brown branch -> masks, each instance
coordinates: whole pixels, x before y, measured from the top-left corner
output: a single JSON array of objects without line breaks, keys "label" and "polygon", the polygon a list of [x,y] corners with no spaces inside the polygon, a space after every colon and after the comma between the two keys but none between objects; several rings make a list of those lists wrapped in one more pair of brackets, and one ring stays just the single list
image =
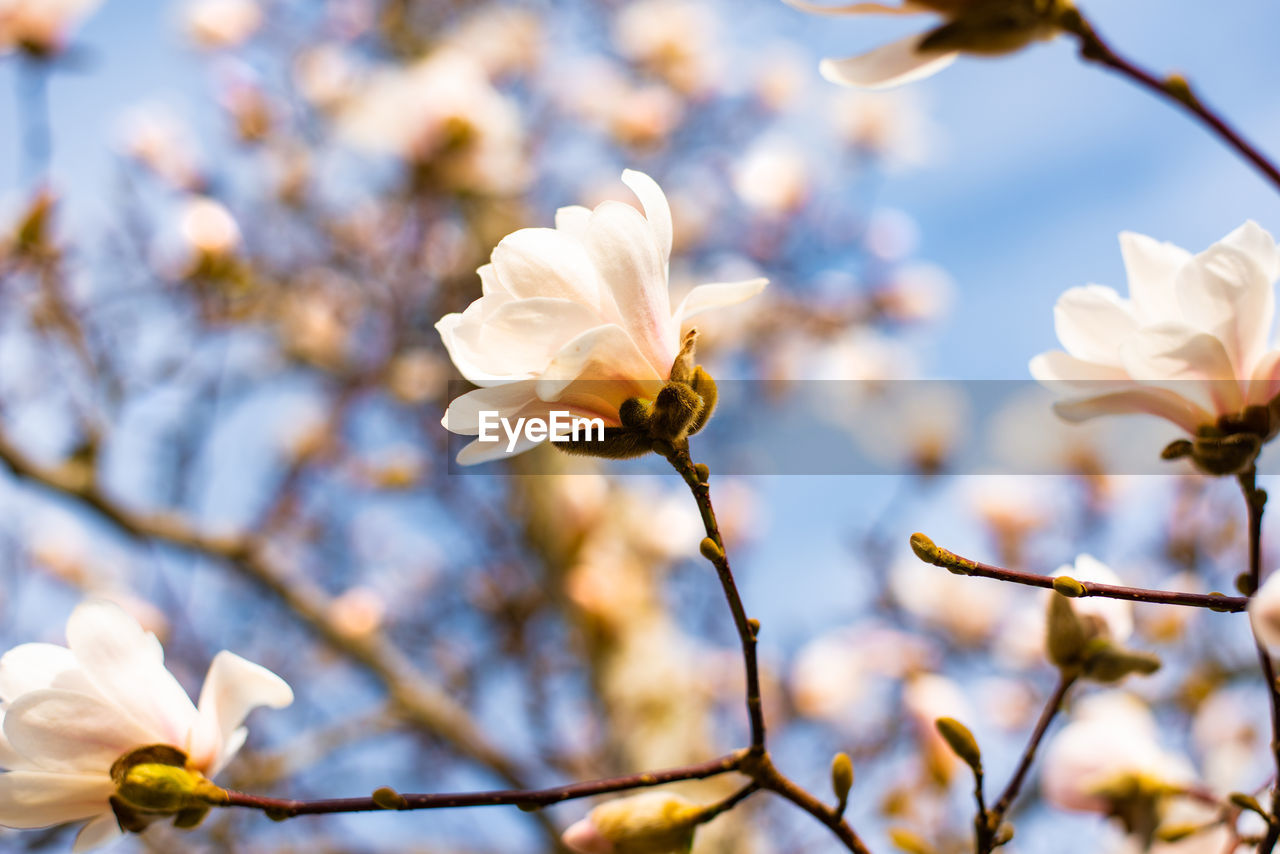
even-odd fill
[{"label": "brown branch", "polygon": [[1079,41],[1081,56],[1087,61],[1098,63],[1115,71],[1142,87],[1166,99],[1174,102],[1190,113],[1266,177],[1275,188],[1280,189],[1280,170],[1254,145],[1248,141],[1214,110],[1202,102],[1192,91],[1186,80],[1178,75],[1161,78],[1120,55],[1099,35],[1092,25],[1076,12],[1062,22],[1063,28],[1075,36]]},{"label": "brown branch", "polygon": [[[524,789],[461,793],[417,794],[392,795],[388,798],[366,797],[312,800],[280,799],[228,791],[228,800],[218,805],[260,810],[277,820],[307,815],[393,810],[408,811],[510,805],[526,809],[543,807],[567,801],[617,792],[658,786],[681,781],[705,779],[738,770],[748,751],[742,751],[705,762],[677,768],[609,778],[542,789]],[[754,783],[715,806],[719,813],[731,808],[759,786]]]},{"label": "brown branch", "polygon": [[[1229,596],[1218,593],[1203,594],[1157,590],[1076,580],[1082,589],[1082,593],[1073,591],[1069,594],[1076,598],[1101,597],[1147,603],[1199,607],[1221,612],[1244,612],[1249,600],[1245,597]],[[924,534],[916,533],[911,536],[911,544],[915,553],[922,561],[945,568],[955,574],[988,578],[1046,589],[1055,589],[1055,577],[1008,569],[968,559],[940,547]]]},{"label": "brown branch", "polygon": [[1064,669],[1061,673],[1058,683],[1043,709],[1030,739],[1012,776],[999,798],[989,812],[988,824],[993,834],[997,832],[1000,824],[1018,795],[1035,758],[1036,753],[1054,718],[1060,710],[1068,692],[1076,680],[1077,674]]}]

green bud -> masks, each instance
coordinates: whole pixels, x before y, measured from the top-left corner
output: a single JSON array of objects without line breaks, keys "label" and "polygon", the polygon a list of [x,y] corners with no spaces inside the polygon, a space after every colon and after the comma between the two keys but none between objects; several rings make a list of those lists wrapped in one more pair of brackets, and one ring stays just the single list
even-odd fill
[{"label": "green bud", "polygon": [[854,771],[852,761],[847,753],[841,752],[834,756],[831,765],[831,781],[834,794],[841,810],[847,802],[848,796],[854,780]]},{"label": "green bud", "polygon": [[700,365],[695,368],[690,384],[692,388],[703,401],[702,409],[690,425],[688,431],[690,435],[698,433],[708,422],[716,407],[718,400],[718,388],[714,379]]},{"label": "green bud", "polygon": [[1238,575],[1235,580],[1235,584],[1238,591],[1246,597],[1251,596],[1256,592],[1256,583],[1251,573],[1245,572]]},{"label": "green bud", "polygon": [[700,551],[704,558],[714,563],[724,560],[725,554],[722,548],[710,537],[704,537],[700,544]]},{"label": "green bud", "polygon": [[1191,441],[1184,439],[1178,439],[1168,444],[1161,452],[1161,457],[1163,460],[1170,461],[1191,456],[1193,453],[1193,445]]},{"label": "green bud", "polygon": [[1184,823],[1166,826],[1157,830],[1155,837],[1158,841],[1166,843],[1176,843],[1184,840],[1194,835],[1202,830],[1204,826]]},{"label": "green bud", "polygon": [[954,753],[976,773],[980,773],[982,768],[981,752],[975,737],[967,727],[953,718],[947,717],[940,717],[935,722],[935,726],[940,735],[944,738]]},{"label": "green bud", "polygon": [[911,535],[910,540],[911,547],[916,556],[923,562],[940,566],[944,565],[939,556],[940,550],[930,538],[922,533],[918,532]]},{"label": "green bud", "polygon": [[1071,577],[1063,575],[1056,577],[1053,581],[1053,589],[1062,595],[1067,597],[1074,598],[1085,596],[1087,592],[1082,583]]},{"label": "green bud", "polygon": [[658,394],[654,402],[649,427],[650,435],[655,438],[675,442],[683,438],[702,411],[704,406],[702,398],[687,383],[671,381],[667,383]]},{"label": "green bud", "polygon": [[190,808],[225,802],[227,793],[213,784],[197,772],[175,766],[156,763],[142,763],[128,769],[122,782],[117,785],[117,797],[135,810],[145,813],[175,814]]},{"label": "green bud", "polygon": [[1009,842],[1014,838],[1014,827],[1010,824],[1006,824],[1001,825],[995,836],[993,841],[995,847],[1003,846]]},{"label": "green bud", "polygon": [[647,431],[652,412],[652,402],[639,398],[629,398],[623,402],[619,409],[619,415],[622,426],[635,430]]},{"label": "green bud", "polygon": [[637,431],[624,427],[605,427],[603,439],[583,439],[552,443],[554,447],[571,454],[612,459],[628,459],[644,455],[652,450],[652,442],[646,433]]},{"label": "green bud", "polygon": [[1209,436],[1195,438],[1193,442],[1193,461],[1197,468],[1206,474],[1221,475],[1235,474],[1243,471],[1253,464],[1261,447],[1261,439],[1256,435],[1245,433],[1239,433],[1217,437]]},{"label": "green bud", "polygon": [[696,477],[700,483],[708,483],[710,478],[710,468],[705,464],[699,463],[694,466]]},{"label": "green bud", "polygon": [[1046,649],[1051,662],[1060,668],[1064,668],[1077,665],[1084,651],[1088,639],[1084,624],[1077,616],[1068,598],[1056,594],[1050,597],[1047,616],[1046,639]]},{"label": "green bud", "polygon": [[1243,810],[1254,812],[1264,817],[1269,815],[1262,807],[1255,797],[1242,792],[1234,792],[1229,794],[1228,799],[1233,805]]},{"label": "green bud", "polygon": [[1084,669],[1084,675],[1088,678],[1105,684],[1119,681],[1131,674],[1149,675],[1160,668],[1161,662],[1155,654],[1121,648],[1107,643],[1101,650],[1089,656]]},{"label": "green bud", "polygon": [[590,812],[590,820],[601,836],[612,843],[615,854],[685,854],[691,850],[697,826],[705,819],[705,809],[679,796],[664,792],[648,792],[604,803]]},{"label": "green bud", "polygon": [[372,798],[374,802],[380,809],[389,810],[402,810],[407,808],[408,804],[404,797],[394,789],[390,787],[381,787],[372,792]]},{"label": "green bud", "polygon": [[175,828],[184,829],[193,829],[199,826],[207,816],[212,809],[209,805],[184,808],[177,813],[173,823]]},{"label": "green bud", "polygon": [[681,349],[673,363],[669,375],[669,382],[689,383],[695,375],[695,363],[696,343],[698,335],[697,329],[693,328],[686,332],[681,344]]}]

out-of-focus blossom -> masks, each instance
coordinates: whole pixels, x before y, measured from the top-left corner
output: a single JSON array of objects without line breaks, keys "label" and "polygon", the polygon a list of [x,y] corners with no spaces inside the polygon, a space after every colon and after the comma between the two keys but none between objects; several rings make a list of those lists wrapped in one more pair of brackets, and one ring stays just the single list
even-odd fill
[{"label": "out-of-focus blossom", "polygon": [[809,160],[803,152],[790,143],[776,140],[765,140],[755,144],[734,167],[733,184],[738,195],[747,206],[769,217],[782,217],[802,207],[809,197],[812,183]]},{"label": "out-of-focus blossom", "polygon": [[709,6],[697,0],[638,0],[625,6],[614,20],[614,40],[619,53],[662,79],[678,91],[688,96],[702,95],[714,89],[717,83],[720,61],[716,48],[717,17]]},{"label": "out-of-focus blossom", "polygon": [[935,723],[938,718],[949,717],[961,720],[972,719],[971,708],[960,686],[949,678],[937,674],[923,673],[912,677],[904,686],[902,700],[903,708],[911,722],[921,747],[926,766],[935,779],[944,782],[949,781],[960,760],[937,729]]},{"label": "out-of-focus blossom", "polygon": [[819,14],[857,15],[907,15],[938,12],[945,19],[943,24],[922,34],[917,34],[847,59],[824,59],[819,68],[824,77],[835,83],[862,88],[882,88],[900,85],[930,76],[950,64],[962,52],[987,55],[999,55],[1019,50],[1035,40],[1051,38],[1059,32],[1058,16],[1070,7],[1066,2],[1038,2],[1034,0],[903,0],[900,5],[892,6],[877,2],[857,2],[841,6],[830,6],[799,0],[785,0],[788,4],[803,11]]},{"label": "out-of-focus blossom", "polygon": [[1269,762],[1270,723],[1267,717],[1266,705],[1253,686],[1227,685],[1217,689],[1198,705],[1192,722],[1191,736],[1200,758],[1206,780],[1217,791],[1244,791],[1267,774]]},{"label": "out-of-focus blossom", "polygon": [[925,640],[875,622],[863,622],[820,635],[801,648],[790,668],[789,688],[793,704],[801,714],[843,726],[856,727],[866,711],[865,703],[890,681],[903,678],[906,674],[924,668],[933,654]]},{"label": "out-of-focus blossom", "polygon": [[279,333],[286,350],[298,358],[319,365],[333,367],[341,364],[345,358],[351,342],[351,324],[355,309],[348,293],[344,292],[341,281],[332,281],[326,276],[320,276],[314,286],[283,296],[279,314]]},{"label": "out-of-focus blossom", "polygon": [[998,582],[955,575],[923,563],[911,555],[893,564],[889,576],[889,588],[899,606],[908,613],[947,632],[962,644],[974,645],[984,640],[993,633],[1008,610],[1012,591],[1009,587]]},{"label": "out-of-focus blossom", "polygon": [[360,74],[347,49],[340,45],[328,43],[311,46],[299,52],[292,65],[292,74],[295,85],[304,98],[318,109],[325,111],[336,110],[359,91]]},{"label": "out-of-focus blossom", "polygon": [[918,262],[901,265],[893,270],[886,283],[877,289],[872,297],[876,309],[891,321],[901,323],[923,323],[936,320],[945,313],[950,304],[953,292],[953,283],[949,275],[938,265]]},{"label": "out-of-focus blossom", "polygon": [[1149,709],[1137,698],[1123,692],[1108,692],[1085,698],[1074,711],[1071,722],[1051,739],[1045,752],[1042,776],[1042,789],[1047,802],[1066,810],[1111,813],[1119,800],[1141,794],[1156,795],[1192,781],[1195,775],[1187,759],[1162,747],[1158,740],[1156,722]]},{"label": "out-of-focus blossom", "polygon": [[917,97],[911,91],[877,92],[855,92],[836,90],[825,113],[840,140],[855,151],[873,157],[890,169],[922,165],[927,161],[932,150],[932,142],[939,134],[929,123]]},{"label": "out-of-focus blossom", "polygon": [[450,189],[503,195],[516,192],[526,184],[530,172],[523,153],[524,136],[517,104],[497,91],[480,63],[460,51],[440,48],[408,68],[381,70],[338,112],[339,135],[356,148],[397,156],[417,167],[432,168],[432,176]]},{"label": "out-of-focus blossom", "polygon": [[418,404],[440,396],[445,389],[447,376],[447,365],[436,353],[424,348],[418,348],[404,352],[396,357],[389,366],[386,379],[387,387],[398,399],[408,404]]},{"label": "out-of-focus blossom", "polygon": [[861,383],[851,386],[851,394],[829,413],[835,422],[845,427],[865,453],[871,465],[892,465],[922,474],[935,474],[946,467],[963,446],[967,437],[972,408],[968,398],[958,385],[938,382],[911,381],[907,382]]},{"label": "out-of-focus blossom", "polygon": [[37,56],[45,56],[56,53],[65,47],[70,31],[101,4],[102,0],[0,0],[0,53],[10,50],[19,49]]},{"label": "out-of-focus blossom", "polygon": [[1272,572],[1249,602],[1247,609],[1254,633],[1260,643],[1270,650],[1280,650],[1280,572]]},{"label": "out-of-focus blossom", "polygon": [[812,65],[808,55],[793,45],[784,43],[780,45],[765,48],[755,65],[754,91],[761,104],[769,110],[780,112],[792,107],[801,97],[812,74]]},{"label": "out-of-focus blossom", "polygon": [[[1133,634],[1133,605],[1129,601],[1098,596],[1071,599],[1074,612],[1079,618],[1096,621],[1106,638],[1121,644]],[[1074,563],[1061,565],[1056,572],[1056,576],[1068,576],[1079,581],[1122,586],[1122,580],[1105,564],[1088,554],[1080,554]],[[1045,595],[1056,595],[1051,592]]]},{"label": "out-of-focus blossom", "polygon": [[104,845],[120,835],[120,827],[108,801],[117,788],[110,774],[113,763],[141,747],[167,744],[186,754],[189,768],[211,778],[238,752],[246,739],[245,718],[257,706],[281,708],[292,703],[292,691],[278,676],[227,651],[219,653],[211,664],[197,707],[164,665],[159,641],[116,605],[93,600],[78,607],[67,622],[67,648],[38,642],[18,646],[0,658],[0,695],[3,729],[0,751],[0,825],[25,829],[85,821],[74,850],[84,851]]},{"label": "out-of-focus blossom", "polygon": [[562,838],[565,845],[578,854],[685,854],[692,845],[701,808],[684,798],[668,792],[645,792],[640,794],[609,801],[593,809],[586,817],[568,828]]},{"label": "out-of-focus blossom", "polygon": [[363,638],[373,634],[380,629],[385,619],[387,608],[386,600],[378,592],[366,587],[354,587],[337,596],[329,605],[329,617],[335,628],[347,637],[354,638]]},{"label": "out-of-focus blossom", "polygon": [[257,0],[192,0],[184,9],[183,24],[188,37],[199,47],[211,50],[233,48],[247,41],[259,28],[263,21],[263,11]]},{"label": "out-of-focus blossom", "polygon": [[186,126],[169,112],[149,107],[136,110],[126,116],[121,131],[121,145],[125,153],[165,182],[178,190],[195,191],[203,184],[195,142]]},{"label": "out-of-focus blossom", "polygon": [[493,3],[470,12],[444,36],[447,43],[477,60],[492,78],[506,74],[530,71],[536,66],[542,54],[544,37],[542,21],[533,11],[497,3]]},{"label": "out-of-focus blossom", "polygon": [[[523,229],[508,236],[493,250],[491,262],[479,269],[484,295],[463,313],[446,315],[436,326],[454,363],[468,380],[482,387],[453,401],[443,421],[452,432],[478,436],[480,411],[492,411],[508,419],[533,416],[549,420],[552,409],[620,425],[619,406],[632,396],[654,397],[671,374],[688,321],[700,312],[746,300],[764,288],[765,279],[707,285],[694,289],[674,311],[669,303],[668,266],[672,236],[671,212],[661,188],[645,174],[628,170],[622,178],[641,200],[645,213],[618,201],[608,201],[591,210],[579,206],[559,209],[555,229]],[[507,455],[505,443],[475,441],[460,452],[458,462],[475,463]],[[517,454],[539,444],[524,434],[516,447]]]},{"label": "out-of-focus blossom", "polygon": [[609,60],[599,57],[579,58],[559,68],[554,76],[558,82],[553,95],[561,108],[593,125],[623,146],[641,148],[661,144],[680,125],[685,115],[685,100],[668,87],[659,83],[636,83],[625,71]]},{"label": "out-of-focus blossom", "polygon": [[1109,413],[1147,413],[1167,419],[1194,436],[1202,428],[1221,426],[1220,417],[1241,418],[1246,407],[1265,407],[1280,390],[1280,350],[1273,347],[1270,338],[1275,306],[1273,283],[1280,274],[1280,252],[1271,236],[1255,223],[1250,221],[1195,257],[1179,247],[1130,232],[1119,237],[1129,280],[1129,299],[1123,299],[1111,288],[1095,285],[1073,288],[1060,297],[1055,308],[1055,328],[1065,350],[1042,353],[1030,362],[1034,378],[1075,397],[1057,403],[1056,411],[1067,420],[1078,421]]},{"label": "out-of-focus blossom", "polygon": [[220,202],[205,196],[192,196],[185,201],[179,215],[179,230],[187,248],[199,257],[225,257],[235,252],[241,242],[241,231],[235,219]]}]

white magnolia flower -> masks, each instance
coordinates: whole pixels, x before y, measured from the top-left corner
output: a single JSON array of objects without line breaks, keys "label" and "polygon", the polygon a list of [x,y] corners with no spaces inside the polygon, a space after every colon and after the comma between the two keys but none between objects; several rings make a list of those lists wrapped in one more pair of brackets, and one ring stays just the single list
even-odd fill
[{"label": "white magnolia flower", "polygon": [[1148,413],[1167,419],[1193,435],[1201,427],[1214,424],[1220,416],[1236,416],[1247,406],[1265,406],[1280,390],[1280,353],[1270,337],[1275,307],[1274,281],[1280,274],[1280,251],[1269,233],[1250,220],[1199,255],[1136,233],[1122,233],[1120,242],[1129,281],[1129,299],[1122,298],[1111,288],[1095,285],[1068,289],[1055,306],[1055,329],[1064,349],[1041,354],[1030,361],[1030,371],[1038,381],[1076,395],[1055,405],[1060,416],[1072,422],[1112,413]]},{"label": "white magnolia flower", "polygon": [[289,686],[272,672],[226,651],[217,654],[209,668],[197,708],[164,664],[161,643],[116,604],[93,600],[78,607],[67,622],[67,647],[41,643],[19,645],[0,658],[0,770],[0,826],[29,829],[87,820],[76,841],[75,851],[86,851],[114,840],[121,832],[108,801],[116,789],[109,773],[114,762],[138,748],[158,744],[174,746],[187,754],[192,768],[211,778],[241,749],[248,732],[242,725],[250,710],[260,706],[283,708],[294,699]]},{"label": "white magnolia flower", "polygon": [[802,11],[820,14],[870,15],[907,15],[934,13],[944,15],[943,25],[849,58],[823,60],[819,70],[825,78],[837,84],[870,89],[889,88],[925,78],[950,65],[961,52],[995,55],[1012,52],[1037,39],[1050,38],[1058,31],[1051,14],[1057,4],[1042,8],[1036,3],[1012,3],[1007,0],[906,0],[895,6],[877,2],[857,2],[842,6],[828,6],[803,0],[784,0],[790,5]]},{"label": "white magnolia flower", "polygon": [[1262,645],[1271,650],[1280,650],[1280,572],[1273,572],[1250,600],[1247,609],[1255,636]]},{"label": "white magnolia flower", "polygon": [[263,23],[263,11],[257,0],[192,0],[184,11],[184,24],[187,34],[197,46],[207,49],[223,49],[238,46],[251,37]]},{"label": "white magnolia flower", "polygon": [[69,31],[98,6],[103,0],[0,0],[0,53],[17,48],[40,54],[54,53],[61,49],[66,42]]},{"label": "white magnolia flower", "polygon": [[1194,779],[1193,770],[1185,757],[1165,750],[1158,742],[1156,722],[1149,709],[1137,698],[1121,692],[1109,692],[1092,696],[1080,703],[1071,722],[1052,738],[1045,753],[1042,787],[1046,800],[1060,809],[1106,813],[1110,811],[1114,795],[1138,788],[1147,791],[1184,784]]},{"label": "white magnolia flower", "polygon": [[[672,221],[667,199],[655,181],[643,173],[627,170],[622,178],[643,203],[645,214],[623,202],[607,201],[590,210],[577,205],[558,210],[555,228],[524,228],[504,238],[492,252],[491,263],[479,268],[483,295],[463,312],[447,315],[435,325],[456,366],[468,380],[481,388],[454,400],[442,421],[449,431],[478,436],[480,412],[495,412],[502,418],[538,417],[547,420],[554,409],[619,426],[619,406],[630,397],[654,397],[669,377],[690,318],[706,310],[738,303],[758,293],[767,284],[764,279],[702,285],[692,290],[673,311],[670,304],[668,269],[672,240]],[[506,456],[506,442],[475,442],[463,449],[457,460],[464,465]],[[521,434],[515,454],[540,443]]]}]

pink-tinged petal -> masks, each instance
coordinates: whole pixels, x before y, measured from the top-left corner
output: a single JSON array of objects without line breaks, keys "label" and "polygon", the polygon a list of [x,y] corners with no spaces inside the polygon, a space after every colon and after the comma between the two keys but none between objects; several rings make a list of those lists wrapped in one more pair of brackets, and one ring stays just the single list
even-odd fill
[{"label": "pink-tinged petal", "polygon": [[1228,353],[1218,338],[1181,324],[1166,323],[1140,329],[1120,348],[1124,367],[1135,380],[1148,384],[1157,384],[1212,410],[1216,414],[1239,412],[1243,405],[1242,384],[1236,376]]},{"label": "pink-tinged petal", "polygon": [[1261,227],[1255,221],[1249,220],[1222,239],[1220,243],[1244,253],[1253,261],[1269,281],[1273,281],[1280,276],[1280,250],[1271,234]]},{"label": "pink-tinged petal", "polygon": [[532,298],[513,301],[503,306],[479,329],[478,338],[479,351],[490,359],[485,364],[495,369],[502,367],[515,377],[542,372],[564,345],[582,333],[601,324],[602,320],[598,313],[584,304],[564,299]]},{"label": "pink-tinged petal", "polygon": [[823,59],[819,68],[821,75],[831,83],[866,89],[882,89],[898,86],[931,76],[951,64],[959,54],[952,52],[923,51],[919,49],[924,36],[916,35],[889,44],[860,55],[844,59]]},{"label": "pink-tinged petal", "polygon": [[580,820],[564,831],[561,838],[563,844],[576,854],[614,854],[615,848],[612,842],[606,838],[588,817]]},{"label": "pink-tinged petal", "polygon": [[37,766],[17,753],[9,743],[2,731],[3,721],[3,712],[0,710],[0,770],[6,771],[27,770],[36,770]]},{"label": "pink-tinged petal", "polygon": [[442,425],[451,432],[464,435],[477,435],[479,431],[480,412],[495,412],[500,418],[514,415],[537,400],[536,380],[530,380],[471,391],[453,400],[442,420]]},{"label": "pink-tinged petal", "polygon": [[[47,771],[68,772],[107,772],[115,761],[135,748],[163,741],[151,730],[140,725],[117,707],[94,697],[53,689],[41,689],[25,694],[6,708],[3,723],[4,733],[13,750],[26,760]],[[185,731],[181,740],[169,740],[165,742],[181,747],[185,739]],[[145,686],[139,685],[139,692],[146,691]]]},{"label": "pink-tinged petal", "polygon": [[137,621],[122,608],[110,602],[96,600],[82,604],[72,613],[67,626],[68,645],[89,679],[102,696],[119,707],[153,735],[153,740],[178,745],[184,741],[196,717],[196,710],[186,692],[164,665],[162,647],[154,635],[145,631]]},{"label": "pink-tinged petal", "polygon": [[196,736],[190,748],[191,761],[209,776],[216,775],[235,753],[229,750],[231,736],[239,730],[250,712],[258,707],[285,708],[293,702],[294,696],[290,686],[272,671],[227,651],[222,651],[213,660],[200,695],[199,706],[200,720]]},{"label": "pink-tinged petal", "polygon": [[682,324],[689,319],[707,310],[731,306],[745,301],[759,294],[768,285],[768,280],[763,277],[739,282],[703,284],[692,289],[684,298],[675,312],[675,319]]},{"label": "pink-tinged petal", "polygon": [[64,774],[30,771],[17,771],[0,775],[0,826],[25,829],[46,827],[98,817],[109,810],[108,798],[114,793],[115,786],[107,774]]},{"label": "pink-tinged petal", "polygon": [[481,348],[481,338],[484,325],[480,301],[476,301],[463,313],[453,313],[446,315],[437,322],[435,327],[454,364],[468,381],[479,386],[492,386],[532,378],[532,372],[512,373],[501,368],[494,370],[490,367],[501,354],[486,353]]},{"label": "pink-tinged petal", "polygon": [[1118,391],[1087,398],[1055,402],[1053,407],[1058,416],[1069,422],[1077,423],[1104,415],[1123,414],[1150,414],[1170,421],[1190,434],[1194,434],[1198,427],[1213,423],[1214,417],[1201,407],[1169,390],[1161,388],[1136,388],[1126,391]]},{"label": "pink-tinged petal", "polygon": [[477,269],[477,274],[481,280],[482,298],[487,300],[492,299],[500,301],[511,296],[499,279],[492,263],[487,263]]},{"label": "pink-tinged petal", "polygon": [[59,687],[71,690],[88,687],[88,683],[80,672],[80,665],[69,649],[57,645],[41,643],[29,643],[15,647],[0,657],[0,701],[11,702],[23,693],[44,688]]},{"label": "pink-tinged petal", "polygon": [[1129,375],[1123,368],[1086,361],[1059,350],[1039,354],[1030,361],[1029,370],[1034,379],[1051,387],[1058,386],[1074,389],[1078,387],[1100,391],[1108,389],[1103,384],[1112,383],[1132,384]]},{"label": "pink-tinged petal", "polygon": [[662,374],[642,354],[630,336],[619,326],[609,324],[584,332],[565,346],[538,380],[536,387],[538,397],[545,401],[556,401],[568,386],[579,379],[601,385],[616,385],[623,390],[659,382],[669,376],[670,363]]},{"label": "pink-tinged petal", "polygon": [[1171,243],[1161,242],[1145,235],[1132,232],[1122,232],[1119,239],[1128,281],[1128,289],[1134,312],[1143,324],[1183,320],[1174,289],[1174,284],[1179,270],[1191,260],[1191,253]]},{"label": "pink-tinged petal", "polygon": [[460,465],[469,466],[509,458],[528,451],[542,443],[531,441],[522,433],[518,438],[513,450],[507,451],[508,441],[504,435],[498,442],[483,442],[476,440],[470,443],[459,452],[455,461]]},{"label": "pink-tinged petal", "polygon": [[1189,324],[1212,335],[1222,342],[1232,363],[1235,375],[1246,378],[1266,348],[1275,311],[1275,298],[1270,278],[1249,255],[1242,251],[1220,243],[1199,254],[1181,270],[1176,279],[1175,291],[1184,316]]},{"label": "pink-tinged petal", "polygon": [[78,834],[72,849],[72,854],[84,854],[108,846],[122,837],[123,833],[119,826],[118,821],[113,813],[107,813],[94,819],[84,826]]},{"label": "pink-tinged petal", "polygon": [[672,215],[667,198],[657,183],[648,174],[627,168],[622,174],[622,182],[632,190],[641,202],[647,219],[652,227],[657,245],[664,259],[669,259],[673,241],[673,232]]},{"label": "pink-tinged petal", "polygon": [[580,240],[555,229],[539,228],[525,228],[506,236],[491,253],[492,264],[497,277],[505,289],[518,300],[542,297],[575,301],[600,312],[602,303],[602,285],[597,271]]},{"label": "pink-tinged petal", "polygon": [[593,211],[585,236],[587,250],[613,298],[617,311],[617,322],[624,327],[641,351],[658,370],[667,371],[678,352],[678,330],[672,321],[666,262],[648,220],[632,206],[617,201],[605,201]]},{"label": "pink-tinged petal", "polygon": [[927,5],[906,0],[900,5],[894,6],[873,2],[859,2],[837,6],[831,6],[798,0],[783,0],[790,6],[804,12],[816,14],[840,15],[883,14],[891,15],[914,14],[931,11]]},{"label": "pink-tinged petal", "polygon": [[1256,364],[1248,386],[1247,403],[1251,405],[1265,405],[1280,393],[1280,350],[1274,350],[1265,354]]},{"label": "pink-tinged petal", "polygon": [[1073,356],[1088,362],[1106,365],[1120,365],[1120,345],[1138,330],[1138,325],[1129,306],[1113,289],[1097,285],[1070,288],[1058,300],[1054,309],[1055,331],[1064,349]]},{"label": "pink-tinged petal", "polygon": [[563,232],[572,237],[581,238],[585,235],[592,211],[588,208],[578,205],[572,205],[559,208],[555,215],[555,225],[556,229]]}]

